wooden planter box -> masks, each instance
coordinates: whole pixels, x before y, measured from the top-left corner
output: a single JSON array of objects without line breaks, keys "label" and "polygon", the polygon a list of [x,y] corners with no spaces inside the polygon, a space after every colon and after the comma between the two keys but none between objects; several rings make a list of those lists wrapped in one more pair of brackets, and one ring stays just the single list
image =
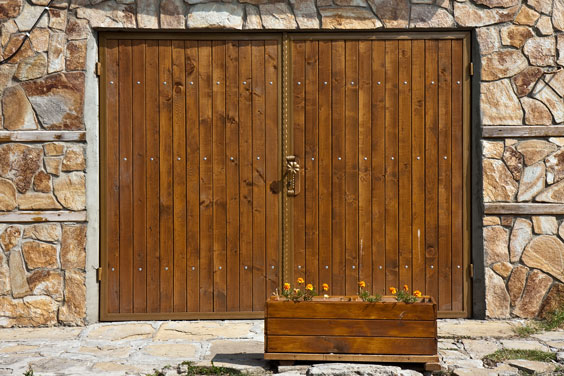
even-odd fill
[{"label": "wooden planter box", "polygon": [[372,362],[401,362],[424,363],[427,370],[440,369],[437,353],[437,309],[435,301],[428,297],[422,298],[420,302],[409,304],[396,302],[394,297],[385,297],[379,303],[366,303],[355,297],[332,297],[328,299],[317,297],[312,301],[296,303],[289,301],[272,298],[265,303],[265,359],[285,361],[306,360]]}]

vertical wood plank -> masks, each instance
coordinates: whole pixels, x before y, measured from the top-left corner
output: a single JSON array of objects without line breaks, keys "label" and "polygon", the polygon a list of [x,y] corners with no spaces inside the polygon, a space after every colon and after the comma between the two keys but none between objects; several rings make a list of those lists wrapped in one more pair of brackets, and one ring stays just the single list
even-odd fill
[{"label": "vertical wood plank", "polygon": [[133,91],[133,108],[136,110],[132,112],[133,120],[133,213],[133,247],[134,251],[133,280],[133,312],[146,312],[146,284],[147,278],[146,245],[146,177],[145,164],[146,158],[145,147],[145,133],[146,129],[145,118],[145,93],[146,89],[145,68],[145,50],[146,40],[133,40],[132,45]]},{"label": "vertical wood plank", "polygon": [[398,113],[399,137],[399,158],[398,162],[399,166],[398,170],[399,176],[399,201],[398,205],[399,211],[399,286],[407,285],[413,287],[411,282],[412,266],[411,260],[412,246],[412,240],[411,236],[412,230],[411,172],[412,168],[411,163],[411,92],[412,87],[411,66],[412,53],[410,40],[399,41],[399,109]]},{"label": "vertical wood plank", "polygon": [[[305,88],[306,84],[305,79],[305,41],[293,41],[292,57],[293,71],[292,69],[293,103],[292,108],[293,154],[298,158],[301,165],[305,167]],[[306,214],[305,203],[307,192],[304,167],[299,170],[299,179],[302,185],[303,192],[292,198],[293,202],[293,219],[294,227],[293,232],[294,246],[293,259],[294,263],[293,268],[294,279],[301,278],[305,278],[306,260],[305,218]]]},{"label": "vertical wood plank", "polygon": [[412,129],[412,224],[412,247],[413,251],[412,266],[413,290],[425,291],[425,40],[413,40],[412,45],[412,95],[411,99]]},{"label": "vertical wood plank", "polygon": [[329,286],[329,293],[333,294],[332,275],[332,169],[332,152],[331,121],[332,117],[331,96],[332,87],[331,83],[331,41],[325,40],[318,41],[319,55],[319,66],[318,73],[319,77],[318,88],[319,95],[318,100],[319,141],[318,142],[319,153],[318,157],[319,195],[318,199],[319,205],[319,280],[320,284],[327,283]]},{"label": "vertical wood plank", "polygon": [[398,287],[399,276],[398,273],[398,41],[396,40],[386,41],[386,79],[385,134],[386,164],[385,187],[386,192],[385,196],[386,204],[385,216],[386,236],[386,287],[394,286]]},{"label": "vertical wood plank", "polygon": [[358,121],[359,117],[358,109],[359,103],[358,94],[358,41],[354,40],[349,40],[345,42],[345,54],[346,58],[345,67],[345,141],[345,258],[345,269],[346,287],[345,292],[348,296],[357,293],[358,273],[358,180],[358,149],[359,141],[358,137],[359,127]]},{"label": "vertical wood plank", "polygon": [[464,292],[463,275],[464,266],[463,261],[463,204],[463,147],[463,108],[462,110],[463,96],[462,86],[463,78],[463,53],[462,40],[452,40],[452,128],[451,145],[452,165],[451,164],[452,178],[452,246],[452,311],[460,311],[464,310],[463,303]]},{"label": "vertical wood plank", "polygon": [[174,40],[172,44],[172,77],[173,91],[172,96],[173,128],[172,132],[173,138],[173,211],[173,234],[174,245],[173,254],[173,311],[178,312],[185,312],[187,299],[187,270],[186,209],[186,182],[186,124],[185,111],[186,107],[185,64],[185,50],[184,41]]},{"label": "vertical wood plank", "polygon": [[226,219],[226,205],[225,132],[225,86],[225,41],[212,41],[213,87],[213,210],[213,256],[214,296],[214,312],[226,311]]},{"label": "vertical wood plank", "polygon": [[439,170],[438,172],[439,206],[439,298],[437,303],[439,310],[451,310],[452,302],[451,294],[452,290],[451,265],[452,260],[451,253],[451,109],[452,95],[451,88],[452,62],[451,58],[452,54],[450,40],[441,40],[439,43],[439,96],[438,100],[440,104],[439,109]]},{"label": "vertical wood plank", "polygon": [[385,235],[386,231],[385,222],[386,195],[385,186],[385,168],[386,164],[385,143],[385,120],[386,98],[386,56],[385,41],[372,41],[372,58],[371,62],[372,70],[372,130],[371,145],[372,155],[371,166],[372,188],[372,253],[373,265],[372,292],[382,294],[386,292],[386,282]]},{"label": "vertical wood plank", "polygon": [[172,83],[171,41],[159,41],[159,73],[160,143],[160,237],[160,299],[160,312],[169,312],[173,311],[173,189],[171,184],[173,180],[172,171]]},{"label": "vertical wood plank", "polygon": [[426,250],[426,294],[438,299],[437,251],[438,245],[438,165],[437,145],[439,141],[438,136],[438,44],[437,40],[425,40],[425,47],[425,125],[425,169],[426,173],[425,180],[425,218],[426,228],[425,232]]},{"label": "vertical wood plank", "polygon": [[305,182],[304,186],[305,192],[305,248],[306,262],[305,260],[306,271],[305,278],[307,282],[312,284],[319,292],[318,275],[318,168],[318,94],[318,41],[306,41],[305,46],[305,144],[304,154]]},{"label": "vertical wood plank", "polygon": [[158,40],[147,40],[146,51],[146,104],[145,108],[146,126],[146,146],[147,154],[146,163],[147,175],[145,184],[147,195],[147,236],[146,240],[147,244],[147,312],[153,313],[160,311],[160,225],[160,216],[159,212],[160,192],[159,160],[160,150],[159,142],[160,138],[159,131],[159,120],[160,116],[159,103],[159,55]]},{"label": "vertical wood plank", "polygon": [[346,266],[345,261],[345,153],[345,87],[346,83],[345,56],[345,42],[341,40],[334,40],[332,43],[332,83],[331,87],[332,91],[332,139],[333,157],[332,161],[333,165],[332,182],[332,205],[333,209],[332,222],[332,240],[333,282],[332,293],[335,295],[346,295],[345,275],[344,271]]},{"label": "vertical wood plank", "polygon": [[212,189],[213,171],[213,135],[212,128],[213,124],[212,115],[212,47],[210,41],[199,41],[199,111],[200,143],[200,250],[199,254],[200,266],[200,312],[213,312],[213,281],[213,193]]},{"label": "vertical wood plank", "polygon": [[228,41],[226,45],[226,75],[225,79],[226,87],[226,170],[227,225],[227,240],[226,249],[227,255],[226,274],[226,311],[239,311],[239,173],[238,169],[239,163],[239,131],[238,90],[239,86],[238,65],[239,56],[238,51],[239,47],[237,41]]},{"label": "vertical wood plank", "polygon": [[253,127],[252,125],[253,143],[253,224],[253,311],[264,311],[266,281],[265,266],[265,246],[266,242],[265,233],[265,203],[266,199],[265,166],[266,153],[265,148],[265,65],[264,61],[265,53],[264,41],[252,41],[252,88],[253,92],[252,101]]},{"label": "vertical wood plank", "polygon": [[112,313],[119,313],[119,297],[119,265],[120,253],[119,242],[120,236],[119,231],[120,227],[119,194],[120,183],[119,172],[120,157],[119,152],[119,92],[117,83],[119,78],[119,48],[117,40],[108,40],[106,47],[106,82],[102,83],[106,86],[106,133],[107,137],[106,144],[106,180],[105,194],[106,200],[106,236],[107,268],[108,283],[107,288],[107,312]]},{"label": "vertical wood plank", "polygon": [[119,264],[120,286],[120,313],[131,313],[133,309],[133,205],[133,198],[132,143],[132,60],[131,41],[125,40],[119,40],[119,47],[119,154],[119,186],[120,234],[119,238],[120,258]]},{"label": "vertical wood plank", "polygon": [[240,199],[240,280],[239,284],[240,298],[240,311],[252,311],[253,293],[252,253],[253,249],[253,228],[252,224],[253,218],[253,185],[252,134],[252,98],[251,41],[241,41],[239,51],[239,175]]},{"label": "vertical wood plank", "polygon": [[186,200],[187,204],[186,208],[187,224],[186,232],[187,250],[187,312],[199,312],[199,234],[200,230],[199,221],[199,168],[201,159],[199,151],[200,147],[198,95],[199,91],[198,68],[198,41],[185,41],[186,105]]},{"label": "vertical wood plank", "polygon": [[267,285],[266,286],[266,299],[279,287],[279,243],[280,239],[279,226],[279,195],[272,192],[269,188],[271,183],[280,179],[279,172],[280,166],[279,143],[279,113],[278,98],[279,80],[278,76],[279,58],[279,43],[273,40],[265,41],[265,69],[266,91],[265,105],[266,155],[266,262]]},{"label": "vertical wood plank", "polygon": [[372,107],[371,103],[372,69],[372,46],[370,41],[359,41],[359,72],[359,105],[358,162],[359,168],[358,187],[359,191],[358,196],[359,253],[359,279],[369,284],[369,291],[373,291],[372,276],[372,226],[371,207],[372,203],[371,194],[371,162],[372,158],[371,147],[371,113]]}]

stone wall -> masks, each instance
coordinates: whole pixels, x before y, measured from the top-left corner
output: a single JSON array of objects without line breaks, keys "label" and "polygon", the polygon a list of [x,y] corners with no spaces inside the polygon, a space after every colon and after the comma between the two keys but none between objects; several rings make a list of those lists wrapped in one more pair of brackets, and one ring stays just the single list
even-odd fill
[{"label": "stone wall", "polygon": [[[475,28],[481,56],[480,121],[484,128],[483,161],[485,211],[483,235],[486,266],[487,314],[493,318],[514,316],[533,317],[557,304],[563,291],[564,229],[560,215],[564,212],[564,199],[564,126],[564,71],[554,72],[564,61],[564,0],[243,0],[237,1],[171,0],[54,0],[51,8],[32,32],[15,58],[0,67],[0,326],[69,324],[78,325],[85,323],[85,256],[86,224],[85,165],[85,134],[98,129],[85,130],[84,107],[85,97],[98,95],[85,89],[87,46],[97,28],[183,30],[207,28],[218,30],[370,29]],[[0,0],[0,56],[6,58],[17,48],[49,0]]]}]

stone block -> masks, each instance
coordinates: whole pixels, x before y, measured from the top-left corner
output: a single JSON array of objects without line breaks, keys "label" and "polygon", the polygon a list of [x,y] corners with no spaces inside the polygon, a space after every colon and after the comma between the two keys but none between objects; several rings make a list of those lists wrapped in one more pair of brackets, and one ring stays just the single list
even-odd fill
[{"label": "stone block", "polygon": [[518,262],[520,259],[523,251],[532,238],[532,224],[529,220],[522,218],[518,218],[515,222],[514,226],[511,232],[510,241],[510,262]]},{"label": "stone block", "polygon": [[382,24],[369,9],[354,7],[336,7],[334,8],[318,8],[321,15],[323,29],[374,29],[382,27]]},{"label": "stone block", "polygon": [[[10,282],[13,298],[19,298],[24,297],[30,294],[31,292],[30,288],[27,281],[25,269],[21,253],[18,251],[11,251],[9,258],[10,278]],[[5,311],[0,308],[0,312],[0,316],[8,316],[6,315],[2,315],[1,311]],[[0,307],[3,305],[0,303]]]},{"label": "stone block", "polygon": [[519,100],[510,84],[509,80],[499,80],[501,81],[486,82],[481,84],[481,91],[480,100],[482,112],[482,123],[485,125],[522,125],[523,121],[523,111]]},{"label": "stone block", "polygon": [[62,171],[66,172],[73,171],[82,171],[86,169],[86,164],[83,147],[79,146],[78,147],[74,146],[76,147],[71,147],[66,150],[64,157],[62,161]]},{"label": "stone block", "polygon": [[234,29],[242,29],[243,25],[243,16],[244,6],[237,4],[211,3],[205,4],[198,4],[190,7],[187,19],[187,27],[192,29],[201,28]]},{"label": "stone block", "polygon": [[26,263],[29,269],[44,268],[58,268],[57,251],[56,247],[50,244],[33,241],[25,241],[22,246],[22,251],[25,258]]},{"label": "stone block", "polygon": [[517,199],[520,202],[533,200],[532,199],[545,188],[545,178],[546,172],[545,163],[539,162],[533,165],[528,166],[524,169],[522,177],[519,184],[519,189]]},{"label": "stone block", "polygon": [[4,230],[0,236],[0,244],[5,252],[7,252],[13,249],[18,245],[21,238],[22,232],[21,228],[18,226],[7,226]]},{"label": "stone block", "polygon": [[518,189],[518,185],[513,178],[512,175],[502,161],[494,159],[483,159],[483,180],[484,202],[502,202],[513,201]]},{"label": "stone block", "polygon": [[70,225],[64,224],[62,232],[61,251],[60,250],[61,264],[63,269],[85,269],[86,253],[85,249],[86,245],[86,225]]},{"label": "stone block", "polygon": [[535,35],[533,31],[530,27],[517,25],[509,25],[504,27],[500,29],[501,41],[502,45],[512,46],[516,48],[521,48],[525,43],[529,39]]},{"label": "stone block", "polygon": [[522,256],[522,262],[529,267],[539,269],[553,276],[564,283],[564,244],[556,236],[546,235],[542,235],[533,239],[527,246]]},{"label": "stone block", "polygon": [[165,344],[153,344],[145,346],[142,351],[150,356],[166,358],[185,359],[197,359],[196,353],[197,349],[194,344],[178,344],[169,343]]},{"label": "stone block", "polygon": [[516,303],[513,312],[516,315],[522,318],[535,318],[540,310],[540,306],[545,295],[553,281],[552,278],[538,270],[533,270],[529,275],[522,296]]},{"label": "stone block", "polygon": [[525,113],[525,124],[530,125],[551,125],[553,122],[552,115],[549,109],[541,102],[537,100],[528,97],[524,97],[520,99]]},{"label": "stone block", "polygon": [[11,211],[17,207],[16,192],[16,188],[12,182],[6,179],[0,178],[0,211]]},{"label": "stone block", "polygon": [[86,296],[85,273],[81,271],[73,270],[66,270],[65,276],[64,303],[59,310],[58,319],[65,324],[76,325],[83,325],[86,314]]},{"label": "stone block", "polygon": [[535,234],[541,234],[554,235],[557,233],[558,225],[556,218],[552,216],[533,216],[532,221]]},{"label": "stone block", "polygon": [[486,268],[486,315],[490,318],[507,318],[510,314],[510,298],[505,286],[503,279],[488,268]]},{"label": "stone block", "polygon": [[486,256],[486,266],[497,262],[504,262],[509,261],[508,246],[508,231],[504,228],[500,226],[491,226],[483,229],[484,249]]},{"label": "stone block", "polygon": [[516,148],[524,157],[525,164],[529,166],[541,161],[550,154],[557,150],[558,148],[556,145],[550,142],[542,140],[527,140],[519,143]]},{"label": "stone block", "polygon": [[39,171],[34,177],[33,182],[33,186],[35,191],[38,192],[46,193],[51,192],[52,188],[51,181],[51,176],[45,172],[43,171]]},{"label": "stone block", "polygon": [[60,271],[46,270],[35,270],[27,279],[28,283],[33,295],[46,295],[51,297],[57,301],[61,301],[63,298],[63,276]]},{"label": "stone block", "polygon": [[516,14],[519,9],[519,5],[508,8],[496,8],[488,9],[476,7],[469,2],[454,2],[454,17],[459,26],[470,27],[477,27],[501,23],[513,20]]},{"label": "stone block", "polygon": [[0,145],[0,177],[6,178],[12,180],[15,184],[17,190],[21,193],[27,192],[30,188],[32,183],[33,177],[39,169],[42,156],[42,151],[41,147],[30,146],[21,144],[12,143]]},{"label": "stone block", "polygon": [[537,66],[552,66],[555,64],[556,52],[556,39],[552,36],[547,37],[533,37],[527,40],[523,48],[523,52],[528,58],[531,64]]},{"label": "stone block", "polygon": [[51,193],[45,193],[29,192],[29,193],[18,195],[18,205],[20,210],[49,210],[62,209],[61,205],[57,202]]},{"label": "stone block", "polygon": [[503,142],[482,140],[482,153],[485,158],[501,159],[503,155],[504,149],[504,144]]},{"label": "stone block", "polygon": [[71,173],[63,175],[54,179],[53,183],[54,193],[60,203],[66,208],[72,210],[84,210],[86,206],[85,177],[84,173],[78,172],[71,172]]},{"label": "stone block", "polygon": [[527,60],[520,50],[498,50],[482,58],[482,75],[481,77],[483,81],[489,81],[498,80],[502,78],[511,77],[524,70],[529,65]]}]

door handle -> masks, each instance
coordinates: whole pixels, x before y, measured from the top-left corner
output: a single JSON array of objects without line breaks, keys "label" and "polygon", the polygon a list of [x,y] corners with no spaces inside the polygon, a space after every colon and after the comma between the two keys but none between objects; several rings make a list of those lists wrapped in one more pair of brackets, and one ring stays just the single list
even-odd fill
[{"label": "door handle", "polygon": [[288,174],[287,187],[287,196],[297,196],[300,192],[300,187],[299,170],[300,172],[299,158],[295,156],[291,155],[286,157],[286,173]]},{"label": "door handle", "polygon": [[273,181],[270,185],[270,189],[272,193],[277,194],[281,192],[283,187],[283,183],[286,178],[288,179],[286,183],[287,192],[288,196],[296,196],[300,193],[299,174],[300,167],[299,164],[299,159],[295,156],[287,156],[285,170],[283,174],[281,179]]}]

